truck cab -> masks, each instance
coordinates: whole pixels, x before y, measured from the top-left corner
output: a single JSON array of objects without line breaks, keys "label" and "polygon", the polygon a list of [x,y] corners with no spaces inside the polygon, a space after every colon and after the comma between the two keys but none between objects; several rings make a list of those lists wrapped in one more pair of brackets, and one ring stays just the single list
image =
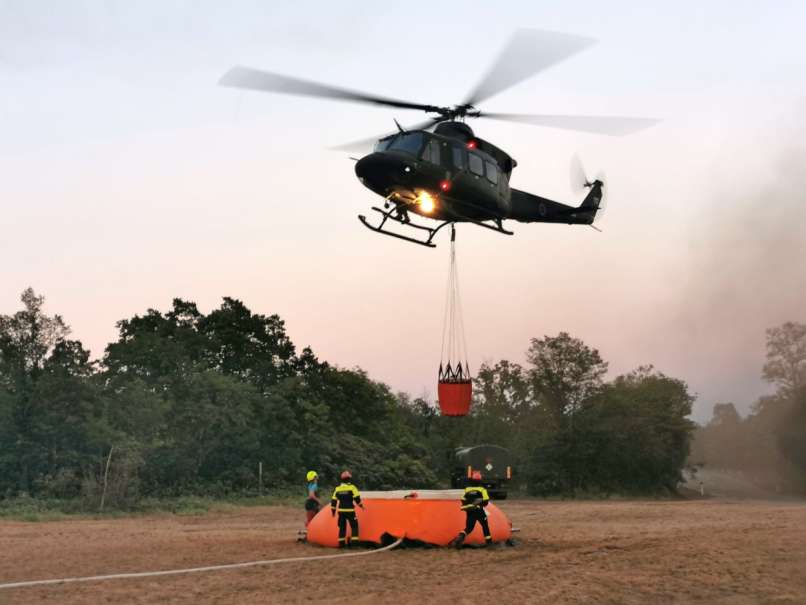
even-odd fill
[{"label": "truck cab", "polygon": [[475,471],[480,472],[482,485],[488,490],[491,499],[505,499],[507,495],[507,489],[513,475],[512,468],[512,456],[508,450],[499,446],[488,444],[469,447],[461,447],[456,449],[453,456],[454,463],[451,478],[451,487],[456,488],[464,488],[470,485],[470,478]]}]

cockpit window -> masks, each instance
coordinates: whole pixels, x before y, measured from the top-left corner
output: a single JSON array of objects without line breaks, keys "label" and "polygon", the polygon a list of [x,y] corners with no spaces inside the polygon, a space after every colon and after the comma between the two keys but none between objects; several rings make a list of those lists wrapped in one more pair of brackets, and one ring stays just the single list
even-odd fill
[{"label": "cockpit window", "polygon": [[375,151],[379,152],[387,149],[394,139],[394,137],[388,137],[377,142],[375,146]]},{"label": "cockpit window", "polygon": [[415,132],[413,133],[403,133],[398,135],[392,140],[390,145],[388,145],[387,150],[391,150],[402,151],[417,156],[422,148],[424,136],[419,132]]}]

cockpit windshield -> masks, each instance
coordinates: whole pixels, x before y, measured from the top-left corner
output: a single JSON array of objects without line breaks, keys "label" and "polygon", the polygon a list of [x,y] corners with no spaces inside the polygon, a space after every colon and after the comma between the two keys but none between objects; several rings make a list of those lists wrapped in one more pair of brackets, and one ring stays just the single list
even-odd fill
[{"label": "cockpit windshield", "polygon": [[382,139],[377,142],[375,146],[374,151],[379,152],[385,151],[394,140],[395,137],[389,135],[389,137]]},{"label": "cockpit windshield", "polygon": [[424,143],[424,137],[422,133],[418,132],[411,133],[401,133],[393,137],[381,140],[376,144],[375,151],[401,151],[417,157]]}]

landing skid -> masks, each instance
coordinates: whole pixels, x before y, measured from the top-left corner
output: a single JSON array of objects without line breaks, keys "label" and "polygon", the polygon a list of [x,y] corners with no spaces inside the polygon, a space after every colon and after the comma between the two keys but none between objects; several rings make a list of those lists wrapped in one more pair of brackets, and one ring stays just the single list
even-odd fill
[{"label": "landing skid", "polygon": [[[490,224],[465,217],[463,217],[457,221],[445,221],[433,228],[411,222],[406,209],[399,204],[388,210],[372,206],[372,210],[380,213],[383,217],[379,225],[375,226],[368,221],[365,215],[358,215],[359,220],[369,229],[376,232],[424,246],[434,248],[433,239],[440,230],[447,225],[459,222],[467,222],[507,235],[513,235],[513,231],[504,230],[501,219],[493,219],[494,224]],[[410,228],[427,232],[428,237],[424,239],[419,239],[390,231],[383,228],[388,219]]]},{"label": "landing skid", "polygon": [[[377,207],[372,207],[371,209],[381,214],[383,218],[378,226],[371,225],[364,214],[357,217],[368,229],[386,235],[421,245],[434,248],[436,245],[432,241],[439,230],[452,222],[450,221],[444,221],[435,228],[419,225],[411,222],[406,211],[397,206],[387,211],[385,211]],[[424,231],[428,233],[428,237],[423,240],[411,237],[383,229],[384,225],[388,219],[410,228]]]},{"label": "landing skid", "polygon": [[501,219],[494,219],[494,225],[468,218],[464,218],[462,222],[469,222],[478,226],[482,227],[507,235],[514,235],[514,232],[504,229],[502,223]]}]

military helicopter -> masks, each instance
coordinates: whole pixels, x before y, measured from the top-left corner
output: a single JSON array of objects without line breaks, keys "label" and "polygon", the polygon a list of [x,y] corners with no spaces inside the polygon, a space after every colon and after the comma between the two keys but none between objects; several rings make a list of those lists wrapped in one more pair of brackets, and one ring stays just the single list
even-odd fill
[{"label": "military helicopter", "polygon": [[[580,183],[589,190],[579,206],[571,206],[510,187],[510,180],[517,161],[494,144],[477,136],[465,120],[471,118],[484,118],[611,135],[624,135],[652,126],[659,120],[621,117],[494,113],[478,110],[480,102],[573,55],[595,43],[591,38],[539,30],[517,30],[484,77],[459,105],[447,106],[423,104],[361,92],[240,66],[234,67],[221,78],[219,85],[243,89],[310,96],[422,111],[435,115],[423,123],[405,129],[395,120],[398,132],[345,145],[340,149],[353,149],[375,142],[374,151],[356,160],[355,172],[361,183],[384,199],[383,208],[371,207],[381,215],[379,224],[372,224],[364,214],[358,219],[373,231],[425,246],[435,247],[434,238],[443,227],[457,223],[470,223],[507,235],[514,234],[504,227],[503,220],[592,226],[603,205],[604,183],[602,177]],[[435,226],[412,222],[411,213],[440,222]],[[389,221],[405,227],[409,234],[405,235],[385,228]]]}]

